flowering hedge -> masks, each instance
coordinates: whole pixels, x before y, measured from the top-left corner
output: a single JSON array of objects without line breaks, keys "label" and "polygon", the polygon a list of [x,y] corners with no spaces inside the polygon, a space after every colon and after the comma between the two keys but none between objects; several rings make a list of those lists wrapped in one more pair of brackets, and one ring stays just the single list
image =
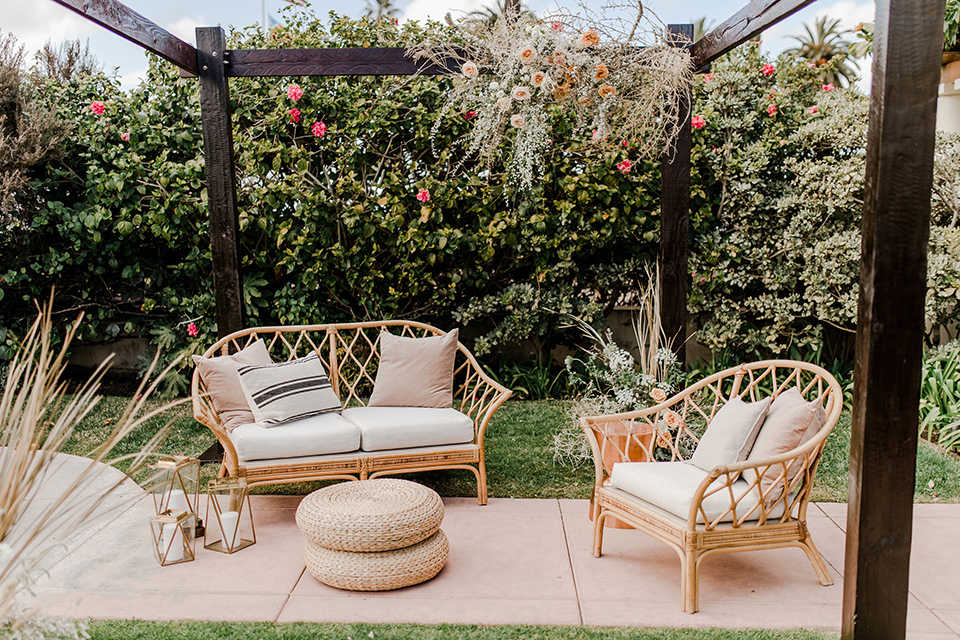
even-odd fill
[{"label": "flowering hedge", "polygon": [[[461,160],[462,140],[474,122],[471,112],[448,114],[430,137],[450,79],[333,78],[244,78],[230,81],[237,166],[244,309],[248,324],[305,323],[391,317],[419,318],[446,326],[466,324],[482,352],[534,334],[544,355],[560,340],[557,311],[597,317],[645,281],[644,263],[657,255],[659,236],[660,165],[639,159],[632,140],[611,140],[605,147],[573,136],[573,118],[556,111],[554,142],[546,148],[543,174],[529,193],[518,195],[504,185],[502,158],[490,168]],[[769,61],[750,44],[719,62],[695,86],[691,227],[691,309],[700,326],[699,339],[712,348],[746,354],[782,353],[793,347],[820,350],[825,341],[847,349],[854,321],[866,113],[865,97],[817,83],[815,71],[785,58]],[[166,350],[195,351],[211,343],[216,333],[197,85],[153,58],[146,83],[131,92],[119,91],[116,80],[101,75],[42,85],[41,105],[73,129],[59,159],[35,167],[28,188],[19,193],[21,220],[0,230],[0,338],[9,344],[32,314],[32,303],[56,283],[60,309],[85,309],[92,317],[82,337],[89,341],[144,334]],[[273,29],[266,40],[254,30],[230,34],[231,47],[404,46],[427,34],[444,35],[441,25],[393,25],[333,18],[327,26],[308,15],[291,13],[287,28]],[[947,196],[939,201],[931,260],[929,317],[934,324],[956,320],[960,275],[960,245]]]}]

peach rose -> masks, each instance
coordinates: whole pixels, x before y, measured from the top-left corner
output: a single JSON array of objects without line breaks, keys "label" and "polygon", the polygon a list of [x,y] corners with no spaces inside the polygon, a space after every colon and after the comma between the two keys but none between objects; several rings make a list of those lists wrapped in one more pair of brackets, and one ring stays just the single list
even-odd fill
[{"label": "peach rose", "polygon": [[519,100],[528,100],[531,96],[531,92],[529,87],[522,85],[518,85],[513,88],[512,94],[512,98]]},{"label": "peach rose", "polygon": [[538,87],[542,86],[547,77],[545,73],[541,71],[535,71],[531,76],[531,82],[534,86]]},{"label": "peach rose", "polygon": [[536,57],[536,52],[534,48],[528,45],[520,48],[519,53],[519,57],[521,61],[525,64],[531,64],[535,61]]},{"label": "peach rose", "polygon": [[479,70],[476,64],[470,61],[466,61],[462,66],[461,71],[464,76],[468,78],[474,78],[478,76]]},{"label": "peach rose", "polygon": [[602,84],[599,89],[599,95],[603,98],[611,97],[616,95],[616,89],[614,86],[607,84]]},{"label": "peach rose", "polygon": [[557,49],[554,53],[551,59],[554,64],[560,65],[564,65],[566,62],[565,53]]},{"label": "peach rose", "polygon": [[503,97],[497,100],[497,106],[500,110],[505,111],[509,109],[512,103],[511,98],[507,97]]},{"label": "peach rose", "polygon": [[658,387],[656,387],[651,390],[650,394],[653,400],[657,403],[663,402],[667,398],[667,394],[664,390]]},{"label": "peach rose", "polygon": [[682,418],[676,412],[670,411],[665,412],[665,421],[666,425],[670,428],[677,428],[682,426],[683,422]]},{"label": "peach rose", "polygon": [[609,75],[609,71],[607,67],[604,63],[599,63],[595,68],[595,72],[594,76],[595,80],[599,81],[604,79]]},{"label": "peach rose", "polygon": [[593,28],[589,28],[583,32],[579,40],[579,45],[581,48],[585,48],[598,45],[600,40],[598,34]]},{"label": "peach rose", "polygon": [[516,128],[523,128],[525,124],[525,121],[522,115],[516,114],[512,116],[510,121],[512,126]]}]

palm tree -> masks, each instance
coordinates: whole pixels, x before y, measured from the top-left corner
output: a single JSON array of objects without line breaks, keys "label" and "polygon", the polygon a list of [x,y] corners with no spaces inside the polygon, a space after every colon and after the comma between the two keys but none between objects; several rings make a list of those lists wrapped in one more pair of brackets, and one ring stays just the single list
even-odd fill
[{"label": "palm tree", "polygon": [[694,42],[699,40],[710,31],[715,24],[715,20],[709,20],[707,16],[702,16],[694,20],[693,21],[694,30],[693,38]]},{"label": "palm tree", "polygon": [[395,9],[392,0],[366,0],[366,10],[364,16],[373,19],[379,23],[385,18],[391,18]]},{"label": "palm tree", "polygon": [[469,18],[480,21],[492,28],[501,15],[505,14],[509,11],[516,12],[517,17],[524,17],[535,18],[533,12],[529,10],[523,2],[518,2],[515,0],[495,0],[494,6],[487,6],[482,9],[473,11],[468,14]]},{"label": "palm tree", "polygon": [[825,16],[815,20],[813,30],[808,24],[804,24],[805,36],[790,36],[799,42],[799,46],[784,51],[801,57],[821,69],[821,77],[824,83],[838,85],[844,84],[849,85],[857,80],[859,65],[853,58],[850,50],[851,42],[843,37],[850,32],[839,28],[840,19],[831,20]]}]

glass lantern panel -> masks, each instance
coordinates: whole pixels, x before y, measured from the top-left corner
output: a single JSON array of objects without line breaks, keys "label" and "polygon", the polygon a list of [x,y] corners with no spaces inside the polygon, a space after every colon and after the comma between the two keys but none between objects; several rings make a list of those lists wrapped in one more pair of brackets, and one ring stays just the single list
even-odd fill
[{"label": "glass lantern panel", "polygon": [[208,496],[204,548],[225,553],[233,553],[254,544],[256,540],[246,481],[242,478],[227,478],[211,481],[208,486]]}]

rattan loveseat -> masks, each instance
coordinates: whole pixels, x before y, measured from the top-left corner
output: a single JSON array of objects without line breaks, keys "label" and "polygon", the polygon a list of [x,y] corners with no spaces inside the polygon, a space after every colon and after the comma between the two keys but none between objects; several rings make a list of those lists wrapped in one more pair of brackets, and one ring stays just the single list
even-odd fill
[{"label": "rattan loveseat", "polygon": [[[477,478],[479,504],[487,503],[484,445],[485,431],[492,415],[512,393],[486,375],[470,352],[458,342],[454,368],[453,407],[473,421],[473,441],[449,445],[427,446],[378,451],[357,450],[343,453],[251,460],[244,460],[213,406],[198,370],[193,373],[191,393],[195,418],[213,431],[224,450],[219,476],[245,476],[250,486],[267,485],[327,479],[364,479],[409,472],[449,469],[469,469]],[[236,332],[217,341],[203,355],[209,357],[236,353],[259,339],[263,340],[273,362],[284,362],[316,353],[327,372],[333,391],[339,396],[344,408],[364,406],[374,385],[380,353],[379,342],[382,331],[414,338],[443,335],[443,331],[425,324],[409,321],[379,321],[356,323],[252,328]]]},{"label": "rattan loveseat", "polygon": [[[661,403],[640,411],[584,418],[580,422],[591,444],[595,465],[593,554],[600,558],[605,521],[612,517],[673,547],[680,556],[682,604],[684,612],[693,613],[699,609],[698,571],[704,557],[716,553],[796,546],[804,550],[823,586],[834,583],[807,529],[806,515],[815,473],[825,443],[842,410],[842,391],[835,378],[822,368],[806,363],[784,360],[772,360],[738,366],[713,374]],[[754,458],[703,472],[688,462],[718,410],[735,397],[748,402],[779,396],[789,391],[802,404],[806,400],[822,419],[822,425],[791,450],[763,459]],[[633,473],[618,484],[614,471]],[[620,467],[617,463],[639,462],[644,464]]]}]

